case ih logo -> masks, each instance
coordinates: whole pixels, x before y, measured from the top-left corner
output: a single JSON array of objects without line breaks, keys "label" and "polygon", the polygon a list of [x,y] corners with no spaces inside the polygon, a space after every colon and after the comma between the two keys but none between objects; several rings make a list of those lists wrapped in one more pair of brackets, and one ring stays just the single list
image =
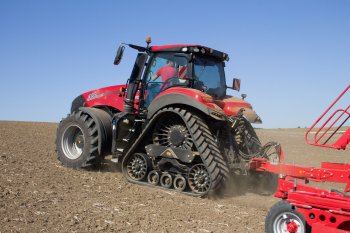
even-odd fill
[{"label": "case ih logo", "polygon": [[109,91],[107,92],[106,92],[98,94],[95,92],[92,93],[88,95],[87,101],[90,101],[94,99],[99,98],[110,95],[117,94],[119,93],[116,91]]},{"label": "case ih logo", "polygon": [[105,95],[104,93],[98,94],[95,92],[90,94],[89,93],[87,100],[90,101],[94,99],[99,98]]}]

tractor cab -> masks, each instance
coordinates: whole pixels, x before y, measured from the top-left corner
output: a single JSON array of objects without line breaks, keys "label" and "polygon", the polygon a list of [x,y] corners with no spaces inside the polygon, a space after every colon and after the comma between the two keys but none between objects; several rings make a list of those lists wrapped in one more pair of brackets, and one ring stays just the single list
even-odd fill
[{"label": "tractor cab", "polygon": [[[226,96],[226,82],[224,69],[225,63],[229,58],[227,54],[201,45],[185,44],[181,44],[158,46],[149,46],[150,39],[145,47],[128,44],[128,46],[139,51],[132,74],[129,81],[129,89],[132,89],[126,99],[127,105],[131,105],[132,100],[139,95],[139,108],[143,109],[147,109],[155,98],[163,91],[172,87],[177,87],[197,90],[209,96],[214,100],[223,100]],[[117,53],[114,64],[119,64],[124,50],[124,45],[121,45]],[[135,93],[137,85],[140,93]]]},{"label": "tractor cab", "polygon": [[[187,51],[199,50],[199,46],[187,45],[175,45],[175,46],[172,50],[176,51],[169,51],[168,46],[159,46],[151,50],[154,51],[150,59],[149,65],[144,77],[149,84],[153,84],[154,81],[163,83],[161,85],[160,91],[173,86],[178,86],[196,89],[205,93],[211,96],[215,99],[223,99],[226,95],[226,86],[224,68],[224,60],[214,56],[210,56],[210,49],[201,48],[199,53],[191,52],[188,53]],[[152,77],[158,77],[159,75],[162,79],[153,81]],[[168,69],[173,74],[171,78],[167,73]],[[205,51],[209,51],[206,56]]]}]

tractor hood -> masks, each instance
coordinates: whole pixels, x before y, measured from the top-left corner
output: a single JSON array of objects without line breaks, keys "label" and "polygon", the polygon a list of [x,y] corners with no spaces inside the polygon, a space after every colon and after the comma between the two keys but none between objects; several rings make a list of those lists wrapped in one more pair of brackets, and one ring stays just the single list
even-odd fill
[{"label": "tractor hood", "polygon": [[261,119],[256,113],[253,109],[251,104],[240,98],[235,97],[231,96],[227,96],[225,99],[221,100],[216,100],[215,102],[219,107],[223,109],[223,110],[227,116],[232,116],[237,115],[240,110],[240,109],[244,108],[244,116],[252,123],[262,123]]},{"label": "tractor hood", "polygon": [[80,95],[72,102],[71,111],[72,112],[76,110],[80,107],[96,107],[103,106],[110,107],[120,110],[118,111],[123,111],[123,103],[124,105],[123,96],[123,91],[126,87],[126,85],[118,85],[114,86],[111,86],[89,91],[84,93]]}]

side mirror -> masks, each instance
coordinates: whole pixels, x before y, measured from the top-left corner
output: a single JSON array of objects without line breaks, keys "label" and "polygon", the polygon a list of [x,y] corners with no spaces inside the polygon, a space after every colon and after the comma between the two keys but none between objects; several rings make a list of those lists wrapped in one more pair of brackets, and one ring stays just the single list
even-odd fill
[{"label": "side mirror", "polygon": [[242,80],[234,78],[233,80],[232,89],[238,91],[240,91],[240,87],[241,81]]},{"label": "side mirror", "polygon": [[124,50],[125,50],[125,46],[121,45],[118,49],[114,60],[114,65],[118,65],[120,62],[123,56]]}]

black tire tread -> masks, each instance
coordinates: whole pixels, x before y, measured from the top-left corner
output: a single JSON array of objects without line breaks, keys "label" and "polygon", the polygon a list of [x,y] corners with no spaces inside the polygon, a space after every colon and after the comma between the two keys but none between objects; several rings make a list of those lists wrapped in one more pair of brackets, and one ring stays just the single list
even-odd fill
[{"label": "black tire tread", "polygon": [[229,169],[222,155],[221,154],[217,144],[213,137],[209,128],[205,121],[195,113],[184,109],[170,107],[170,108],[164,110],[172,111],[180,115],[185,122],[193,138],[194,143],[197,149],[201,156],[203,163],[207,168],[211,176],[212,184],[212,190],[217,191],[224,187],[224,183],[229,177]]},{"label": "black tire tread", "polygon": [[63,119],[60,122],[57,129],[56,144],[57,148],[61,146],[60,139],[61,135],[59,135],[61,131],[60,130],[61,127],[65,127],[66,124],[72,121],[76,121],[81,123],[88,131],[90,135],[87,135],[89,144],[89,149],[88,153],[86,152],[84,160],[82,163],[77,163],[66,161],[68,160],[61,157],[66,155],[62,154],[56,149],[57,153],[57,158],[64,166],[71,167],[76,169],[83,168],[95,167],[100,165],[101,161],[101,157],[99,154],[98,149],[99,137],[98,132],[97,125],[94,121],[89,115],[85,113],[80,110],[77,111],[73,112]]}]

